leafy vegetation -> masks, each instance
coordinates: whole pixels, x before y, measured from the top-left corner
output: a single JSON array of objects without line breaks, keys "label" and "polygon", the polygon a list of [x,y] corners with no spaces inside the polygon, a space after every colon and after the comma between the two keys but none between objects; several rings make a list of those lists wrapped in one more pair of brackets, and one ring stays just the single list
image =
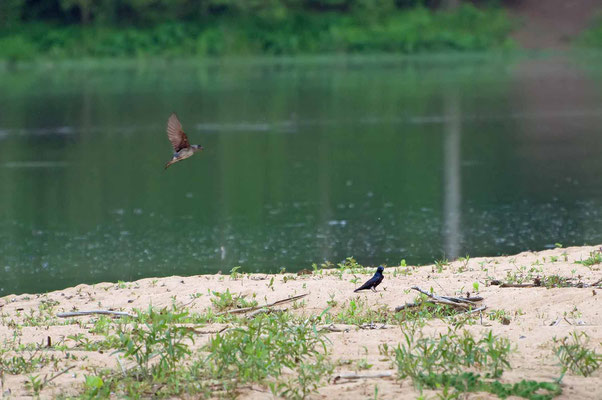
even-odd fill
[{"label": "leafy vegetation", "polygon": [[303,398],[316,389],[323,377],[331,373],[332,367],[327,358],[327,339],[314,326],[321,318],[294,320],[286,313],[267,315],[253,319],[245,326],[232,329],[223,334],[217,334],[204,349],[209,353],[202,367],[207,368],[211,377],[218,379],[224,390],[229,391],[235,390],[237,386],[250,382],[265,383],[268,378],[279,378],[287,370],[293,372],[293,377],[286,377],[282,380],[270,381],[270,388],[274,394],[295,398]]},{"label": "leafy vegetation", "polygon": [[222,311],[234,308],[239,308],[252,307],[257,305],[258,303],[255,299],[251,300],[246,300],[244,296],[236,295],[231,293],[228,288],[225,292],[221,292],[213,291],[211,301],[214,306],[218,311]]},{"label": "leafy vegetation", "polygon": [[436,337],[424,337],[421,332],[417,332],[413,329],[404,329],[405,341],[392,350],[381,346],[381,352],[390,356],[397,369],[399,379],[410,378],[420,391],[424,388],[439,389],[451,396],[456,399],[460,393],[475,392],[489,392],[501,398],[516,396],[536,400],[550,399],[561,393],[560,385],[553,382],[540,382],[523,380],[515,384],[501,383],[496,379],[501,377],[505,369],[510,368],[509,357],[512,351],[509,340],[499,337],[490,332],[478,339],[466,330],[459,333],[456,328],[449,327],[446,334],[440,334]]},{"label": "leafy vegetation", "polygon": [[602,48],[602,14],[599,14],[593,19],[590,27],[586,31],[582,33],[578,41],[579,44],[590,47]]},{"label": "leafy vegetation", "polygon": [[589,257],[583,260],[577,261],[575,262],[581,264],[588,267],[602,263],[602,251],[598,250],[597,250],[590,252],[590,253]]},{"label": "leafy vegetation", "polygon": [[138,23],[106,23],[99,10],[90,14],[96,16],[93,24],[50,24],[46,22],[30,22],[0,30],[0,58],[11,60],[27,60],[42,56],[48,58],[108,57],[177,57],[264,54],[366,53],[385,52],[414,53],[438,51],[472,51],[513,46],[508,36],[513,24],[501,8],[477,8],[468,4],[451,11],[434,11],[420,6],[412,8],[385,7],[381,4],[365,6],[328,7],[324,10],[295,6],[286,6],[284,2],[271,1],[265,5],[243,6],[246,2],[220,2],[226,9],[219,13],[198,15],[194,18],[184,18],[195,13],[174,10],[171,19],[137,16]]},{"label": "leafy vegetation", "polygon": [[589,376],[599,368],[602,363],[602,354],[598,353],[594,350],[588,348],[588,335],[584,332],[579,333],[573,332],[567,337],[560,339],[554,338],[554,351],[560,362],[562,367],[562,377],[568,371],[585,377]]}]

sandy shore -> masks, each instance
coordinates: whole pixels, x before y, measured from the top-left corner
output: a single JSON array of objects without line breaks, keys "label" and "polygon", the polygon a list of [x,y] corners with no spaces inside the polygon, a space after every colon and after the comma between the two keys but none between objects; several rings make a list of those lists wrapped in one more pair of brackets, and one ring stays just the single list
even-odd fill
[{"label": "sandy shore", "polygon": [[[351,299],[362,298],[373,308],[384,307],[390,309],[415,300],[417,293],[409,289],[416,285],[427,290],[431,288],[439,295],[455,296],[466,292],[483,297],[487,309],[480,320],[465,329],[478,334],[489,331],[510,339],[517,349],[511,358],[512,370],[505,372],[502,381],[513,382],[522,379],[552,381],[560,375],[560,366],[552,350],[554,337],[562,338],[574,331],[587,333],[591,347],[602,353],[602,290],[575,287],[546,289],[542,287],[506,288],[490,284],[492,279],[506,281],[512,276],[544,276],[557,275],[590,284],[602,279],[601,264],[586,266],[576,262],[587,258],[601,246],[561,248],[539,252],[528,252],[506,257],[487,257],[455,261],[443,266],[389,267],[385,270],[385,278],[377,293],[369,291],[354,293],[353,289],[368,278],[367,274],[344,273],[341,277],[330,270],[305,275],[289,274],[283,275],[243,274],[235,279],[227,275],[204,275],[185,277],[150,278],[128,283],[101,283],[94,285],[83,285],[43,294],[8,295],[0,299],[0,337],[4,349],[15,341],[22,344],[33,343],[67,343],[69,335],[82,334],[92,338],[97,337],[89,331],[96,316],[67,320],[54,317],[56,313],[65,311],[99,309],[125,311],[172,305],[173,300],[193,312],[202,313],[212,306],[210,291],[227,291],[256,299],[261,304],[304,293],[310,294],[292,308],[290,303],[282,306],[292,312],[306,315],[319,314],[330,306],[333,314],[343,309]],[[2,395],[7,398],[27,398],[33,393],[25,384],[29,375],[50,376],[70,366],[74,368],[45,385],[39,397],[52,398],[59,395],[74,396],[82,392],[84,377],[96,368],[119,368],[112,351],[104,352],[73,350],[65,352],[50,348],[41,350],[55,355],[57,361],[28,374],[13,375],[7,372],[2,375]],[[366,359],[372,367],[359,373],[395,372],[390,362],[379,355],[378,346],[385,343],[395,347],[403,338],[403,332],[396,326],[385,329],[363,329],[350,325],[347,331],[328,333],[332,360],[346,360],[336,367],[335,374],[355,372],[358,360]],[[378,399],[416,398],[419,394],[408,381],[380,378],[346,382],[329,380],[312,398],[331,398],[362,399],[374,396],[374,386],[378,385]],[[586,378],[567,373],[563,380],[563,392],[558,399],[602,399],[602,368],[591,376]],[[241,398],[274,398],[268,389],[260,387],[240,392]],[[424,329],[425,334],[446,330],[446,321],[433,318]],[[207,325],[194,346],[202,346],[220,326]],[[502,310],[509,316],[507,325],[487,317],[496,310]],[[487,394],[476,393],[465,398],[496,398]],[[53,307],[42,317],[40,306],[49,304]],[[14,353],[6,352],[2,357],[7,357]],[[426,392],[428,398],[434,394]]]}]

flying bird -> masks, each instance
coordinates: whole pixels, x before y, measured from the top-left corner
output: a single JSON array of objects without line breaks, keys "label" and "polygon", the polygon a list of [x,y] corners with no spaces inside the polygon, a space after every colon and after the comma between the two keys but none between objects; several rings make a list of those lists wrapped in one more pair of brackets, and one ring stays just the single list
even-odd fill
[{"label": "flying bird", "polygon": [[376,292],[375,288],[381,283],[384,278],[383,271],[384,271],[384,267],[383,266],[379,266],[376,272],[372,278],[371,278],[360,287],[354,290],[354,292],[357,292],[361,290],[371,289]]},{"label": "flying bird", "polygon": [[203,147],[199,145],[190,145],[187,136],[182,129],[182,126],[176,114],[172,113],[169,118],[167,124],[167,136],[173,147],[174,151],[172,159],[166,163],[165,168],[166,169],[171,165],[192,156],[195,152],[203,150]]}]

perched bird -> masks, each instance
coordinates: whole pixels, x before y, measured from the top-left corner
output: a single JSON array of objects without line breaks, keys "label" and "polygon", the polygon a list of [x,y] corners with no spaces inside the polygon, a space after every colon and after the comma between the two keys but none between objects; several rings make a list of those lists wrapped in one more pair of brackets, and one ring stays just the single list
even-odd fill
[{"label": "perched bird", "polygon": [[167,136],[172,145],[174,150],[174,154],[172,158],[165,166],[165,170],[171,165],[192,156],[195,152],[203,150],[203,147],[199,145],[190,145],[186,135],[182,129],[182,126],[176,114],[172,113],[169,118],[167,124]]},{"label": "perched bird", "polygon": [[381,283],[384,278],[383,271],[384,271],[384,267],[383,266],[379,266],[376,272],[372,278],[371,278],[360,287],[354,290],[354,292],[357,292],[361,290],[371,289],[376,292],[375,288]]}]

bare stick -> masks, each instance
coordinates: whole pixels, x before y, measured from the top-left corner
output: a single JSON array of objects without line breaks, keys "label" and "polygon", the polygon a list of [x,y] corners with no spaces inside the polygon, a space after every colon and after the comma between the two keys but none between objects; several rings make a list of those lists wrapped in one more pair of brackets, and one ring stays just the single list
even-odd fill
[{"label": "bare stick", "polygon": [[248,318],[252,318],[260,314],[267,314],[275,312],[283,312],[288,310],[286,309],[279,310],[275,310],[264,308],[262,308],[251,312],[247,315],[245,316]]},{"label": "bare stick", "polygon": [[437,296],[451,301],[469,304],[474,304],[477,302],[484,300],[484,298],[479,296],[475,297],[467,298],[459,297],[439,296]]},{"label": "bare stick", "polygon": [[391,372],[386,372],[382,373],[377,373],[373,374],[361,375],[354,373],[342,374],[338,375],[333,379],[333,383],[335,383],[336,384],[338,380],[344,379],[348,380],[367,379],[371,379],[388,378],[393,377],[393,373]]},{"label": "bare stick", "polygon": [[499,287],[504,288],[527,288],[536,287],[536,285],[534,284],[516,284],[508,283],[504,283],[499,286]]},{"label": "bare stick", "polygon": [[308,293],[303,294],[284,299],[279,300],[272,303],[261,305],[243,308],[230,310],[216,314],[215,315],[217,316],[230,314],[234,314],[245,313],[250,311],[254,311],[258,309],[272,307],[281,304],[300,299],[308,295]]},{"label": "bare stick", "polygon": [[406,309],[418,307],[423,303],[406,303],[406,304],[399,306],[395,308],[395,312],[398,312]]},{"label": "bare stick", "polygon": [[51,378],[47,379],[45,379],[42,385],[43,386],[44,386],[56,378],[72,369],[76,367],[77,366],[73,365],[52,376]]},{"label": "bare stick", "polygon": [[101,315],[109,315],[125,317],[124,316],[135,318],[136,316],[126,312],[122,312],[105,310],[91,310],[89,311],[77,311],[73,312],[57,313],[57,317],[66,318],[100,314]]},{"label": "bare stick", "polygon": [[124,377],[127,377],[126,370],[123,365],[118,355],[117,354],[116,359],[118,364],[121,370]]},{"label": "bare stick", "polygon": [[329,325],[323,325],[318,327],[319,331],[326,330],[330,332],[348,332],[350,331],[350,327],[348,326],[331,324]]},{"label": "bare stick", "polygon": [[456,302],[427,292],[418,287],[414,286],[415,287],[410,288],[419,292],[440,303],[456,307],[464,308],[465,309],[469,308],[468,304]]},{"label": "bare stick", "polygon": [[468,310],[463,313],[464,314],[470,314],[479,312],[487,309],[487,306],[483,306],[472,310]]}]

